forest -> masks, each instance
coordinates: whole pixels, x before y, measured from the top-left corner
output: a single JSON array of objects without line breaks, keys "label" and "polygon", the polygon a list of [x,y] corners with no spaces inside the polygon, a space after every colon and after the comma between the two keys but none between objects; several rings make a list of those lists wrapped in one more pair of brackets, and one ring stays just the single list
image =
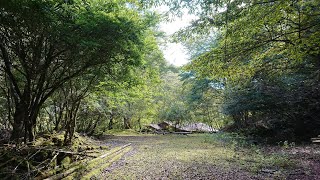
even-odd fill
[{"label": "forest", "polygon": [[[0,179],[196,179],[316,179],[320,177],[320,2],[315,0],[104,0],[1,0],[0,8]],[[181,43],[189,55],[188,63],[180,67],[170,64],[165,58],[163,50],[167,43]],[[160,23],[169,22],[176,18],[184,18],[185,13],[196,16],[189,25],[169,36],[160,29]],[[203,124],[215,130],[209,133],[182,130],[185,125]],[[154,128],[156,123],[169,125],[164,128]],[[169,10],[161,13],[156,10],[165,6]]]}]

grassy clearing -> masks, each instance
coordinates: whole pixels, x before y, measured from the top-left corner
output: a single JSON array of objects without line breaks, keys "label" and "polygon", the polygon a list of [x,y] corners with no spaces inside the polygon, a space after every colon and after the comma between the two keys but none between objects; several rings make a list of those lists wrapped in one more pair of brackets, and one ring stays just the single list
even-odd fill
[{"label": "grassy clearing", "polygon": [[180,135],[158,135],[142,137],[143,136],[118,137],[117,140],[124,142],[131,142],[135,145],[136,153],[131,156],[127,156],[122,165],[118,165],[109,173],[105,173],[104,176],[107,179],[157,179],[161,178],[178,179],[197,179],[208,178],[213,179],[228,178],[236,175],[238,179],[259,178],[260,171],[272,171],[272,177],[282,178],[286,177],[283,172],[294,167],[295,162],[282,154],[266,154],[257,146],[251,145],[245,142],[242,138],[227,134],[193,134],[188,136]]}]

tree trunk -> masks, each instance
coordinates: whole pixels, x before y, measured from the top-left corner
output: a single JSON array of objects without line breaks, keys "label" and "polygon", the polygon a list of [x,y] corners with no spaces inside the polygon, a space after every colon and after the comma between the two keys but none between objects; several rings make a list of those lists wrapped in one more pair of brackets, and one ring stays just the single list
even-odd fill
[{"label": "tree trunk", "polygon": [[97,126],[101,120],[101,116],[103,115],[99,114],[98,118],[95,122],[92,129],[91,130],[88,135],[92,136],[93,135],[95,130]]},{"label": "tree trunk", "polygon": [[65,118],[66,117],[65,123],[66,121],[65,127],[66,129],[65,130],[64,145],[69,145],[67,144],[71,143],[71,138],[72,140],[71,135],[72,134],[71,131],[72,127],[71,126],[71,122],[73,118],[71,110],[67,110],[66,114]]},{"label": "tree trunk", "polygon": [[33,123],[28,122],[27,124],[26,122],[27,126],[26,129],[28,133],[28,138],[29,142],[32,142],[35,138],[35,129]]},{"label": "tree trunk", "polygon": [[55,106],[55,124],[54,131],[58,132],[60,130],[59,127],[61,121],[63,117],[63,112],[65,108],[65,104],[67,103],[61,103],[63,104],[59,104],[59,110],[57,113],[57,109],[56,104],[54,104]]},{"label": "tree trunk", "polygon": [[[6,124],[6,128],[9,129],[11,123],[11,125],[13,125],[12,116],[12,107],[10,95],[10,88],[7,88],[7,93],[4,94],[6,94],[7,106],[8,113],[7,114],[8,122]],[[6,86],[8,86],[7,83],[8,82],[6,82]],[[8,80],[4,80],[6,81]]]},{"label": "tree trunk", "polygon": [[141,121],[141,117],[138,118],[138,124],[140,132],[142,128]]},{"label": "tree trunk", "polygon": [[15,109],[17,110],[14,112],[13,123],[13,130],[10,138],[11,140],[16,142],[19,143],[19,138],[21,138],[23,133],[23,127],[25,120],[25,119],[27,115],[27,106],[21,103],[19,104],[17,104]]},{"label": "tree trunk", "polygon": [[28,132],[29,142],[31,142],[35,140],[36,131],[37,117],[38,117],[41,106],[42,105],[36,104],[38,105],[35,105],[31,108],[30,113],[30,117],[26,120],[29,120],[29,124],[30,126],[28,128]]},{"label": "tree trunk", "polygon": [[[93,125],[93,121],[91,119],[89,123],[88,123],[87,127],[84,131],[84,133],[87,133],[88,134],[90,130],[91,130]],[[84,126],[83,125],[83,127],[84,127]]]},{"label": "tree trunk", "polygon": [[[76,124],[77,115],[81,101],[79,100],[78,102],[74,102],[71,104],[71,108],[68,110],[67,115],[68,113],[67,117],[68,119],[66,121],[66,131],[64,141],[64,145],[67,145],[71,143],[74,135]],[[66,109],[68,109],[67,107]]]},{"label": "tree trunk", "polygon": [[110,114],[110,115],[108,128],[109,130],[113,129],[113,113]]},{"label": "tree trunk", "polygon": [[126,117],[124,117],[124,128],[127,129],[131,129],[130,118]]}]

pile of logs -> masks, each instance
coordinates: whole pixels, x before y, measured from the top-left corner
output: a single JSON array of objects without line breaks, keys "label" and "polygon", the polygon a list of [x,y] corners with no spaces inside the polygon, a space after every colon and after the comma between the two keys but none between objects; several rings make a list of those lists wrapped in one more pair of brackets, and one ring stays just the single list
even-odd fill
[{"label": "pile of logs", "polygon": [[320,145],[320,135],[317,136],[319,137],[311,138],[312,143],[319,143]]},{"label": "pile of logs", "polygon": [[[116,147],[92,159],[86,159],[70,164],[66,167],[58,167],[57,166],[56,171],[48,171],[39,176],[34,179],[38,180],[42,179],[49,180],[72,179],[96,179],[95,176],[98,175],[104,170],[108,167],[112,165],[112,163],[120,159],[123,155],[131,150],[131,143],[118,147]],[[60,173],[55,173],[58,172]]]}]

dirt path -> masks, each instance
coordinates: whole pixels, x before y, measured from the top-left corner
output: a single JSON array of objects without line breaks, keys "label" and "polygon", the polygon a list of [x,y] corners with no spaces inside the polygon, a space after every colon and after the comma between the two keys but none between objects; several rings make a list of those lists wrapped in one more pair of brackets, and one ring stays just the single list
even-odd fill
[{"label": "dirt path", "polygon": [[214,135],[154,135],[148,136],[114,136],[107,139],[106,143],[111,146],[118,146],[129,143],[133,145],[133,150],[128,153],[119,161],[115,163],[98,176],[98,179],[179,179],[235,179],[239,180],[256,179],[320,179],[313,168],[317,167],[317,164],[309,169],[297,166],[298,161],[293,160],[289,157],[277,152],[267,153],[260,149],[255,147],[247,148],[242,147],[234,141],[226,141]]}]

